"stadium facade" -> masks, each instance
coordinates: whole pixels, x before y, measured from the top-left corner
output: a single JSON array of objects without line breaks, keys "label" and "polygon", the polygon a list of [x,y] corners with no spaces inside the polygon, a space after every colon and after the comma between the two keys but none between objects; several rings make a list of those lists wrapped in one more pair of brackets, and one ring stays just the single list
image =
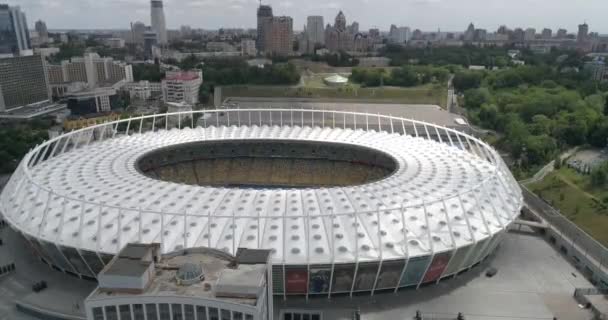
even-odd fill
[{"label": "stadium facade", "polygon": [[271,250],[273,294],[278,295],[330,296],[334,294],[373,293],[433,283],[467,270],[487,257],[499,244],[506,230],[519,214],[522,204],[521,190],[497,152],[476,138],[448,128],[402,118],[351,112],[302,109],[222,109],[146,116],[107,123],[68,133],[37,146],[26,155],[0,196],[0,210],[7,222],[24,236],[42,259],[56,269],[92,280],[127,243],[159,243],[162,253],[207,246],[234,255],[239,248]]}]

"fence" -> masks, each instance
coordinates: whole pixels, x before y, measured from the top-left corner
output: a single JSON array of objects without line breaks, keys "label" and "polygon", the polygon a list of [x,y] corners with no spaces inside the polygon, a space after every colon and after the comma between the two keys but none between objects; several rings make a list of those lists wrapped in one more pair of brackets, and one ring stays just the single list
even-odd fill
[{"label": "fence", "polygon": [[572,222],[565,217],[558,211],[539,197],[534,194],[523,185],[521,185],[522,193],[524,197],[526,204],[531,207],[547,221],[560,236],[568,240],[573,247],[578,247],[584,256],[591,259],[589,260],[603,273],[607,272],[608,256],[608,249]]}]

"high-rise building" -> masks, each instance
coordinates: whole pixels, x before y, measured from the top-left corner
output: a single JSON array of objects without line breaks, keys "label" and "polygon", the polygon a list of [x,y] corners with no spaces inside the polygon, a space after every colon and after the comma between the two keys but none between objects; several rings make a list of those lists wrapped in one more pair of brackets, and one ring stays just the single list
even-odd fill
[{"label": "high-rise building", "polygon": [[165,17],[162,0],[151,0],[151,25],[152,29],[156,32],[158,40],[158,44],[165,45],[168,41],[167,34]]},{"label": "high-rise building", "polygon": [[567,37],[567,30],[565,29],[558,29],[556,36],[556,38],[561,39],[563,39]]},{"label": "high-rise building", "polygon": [[395,25],[391,25],[391,28],[389,34],[389,40],[391,43],[398,44],[405,44],[408,40],[409,42],[410,34],[410,28],[406,27],[398,27]]},{"label": "high-rise building", "polygon": [[341,10],[335,18],[334,26],[327,26],[326,31],[325,37],[327,49],[332,52],[346,51],[347,52],[353,50],[354,40],[354,34],[350,33],[347,27],[347,22],[344,14]]},{"label": "high-rise building", "polygon": [[47,79],[45,75],[43,58],[39,55],[13,57],[0,59],[0,112],[17,107],[49,100],[49,93],[47,83]]},{"label": "high-rise building", "polygon": [[48,41],[48,30],[45,22],[41,20],[37,20],[35,24],[35,29],[38,34],[40,44],[41,43],[47,43]]},{"label": "high-rise building", "polygon": [[144,43],[144,33],[146,32],[147,28],[145,24],[141,22],[137,21],[139,22],[132,23],[131,26],[131,35],[130,39],[127,40],[128,43],[133,43],[139,45],[143,45]]},{"label": "high-rise building", "polygon": [[513,32],[511,36],[511,39],[515,42],[523,42],[524,40],[525,34],[524,30],[520,28],[516,28]]},{"label": "high-rise building", "polygon": [[158,45],[158,36],[156,32],[157,31],[150,30],[146,30],[143,35],[144,56],[148,59],[152,59],[154,57],[153,53],[153,49]]},{"label": "high-rise building", "polygon": [[21,11],[19,6],[14,7],[4,4],[0,4],[0,56],[5,55],[23,55],[32,49],[25,14]]},{"label": "high-rise building", "polygon": [[524,41],[531,41],[535,40],[536,36],[536,29],[534,28],[527,28],[524,33]]},{"label": "high-rise building", "polygon": [[264,51],[264,47],[266,43],[266,35],[268,34],[269,30],[273,17],[272,7],[267,5],[260,5],[257,11],[257,51]]},{"label": "high-rise building", "polygon": [[475,36],[475,27],[473,23],[470,23],[467,29],[464,34],[463,40],[469,42],[473,41]]},{"label": "high-rise building", "polygon": [[264,52],[274,55],[283,56],[291,55],[293,51],[293,21],[292,17],[283,16],[279,17],[273,17],[271,21],[269,31],[265,37],[266,43],[264,47]]},{"label": "high-rise building", "polygon": [[352,35],[359,33],[359,23],[355,21],[348,27],[350,33],[354,34]]},{"label": "high-rise building", "polygon": [[307,32],[308,40],[314,44],[325,44],[324,21],[322,16],[308,16],[307,21],[306,30]]},{"label": "high-rise building", "polygon": [[542,31],[541,35],[542,39],[546,39],[545,40],[553,38],[552,37],[552,30],[548,28],[544,28]]},{"label": "high-rise building", "polygon": [[577,42],[584,42],[588,40],[589,28],[587,24],[585,23],[578,26]]},{"label": "high-rise building", "polygon": [[131,82],[134,80],[133,75],[132,66],[120,61],[114,61],[113,58],[101,57],[95,53],[88,53],[83,57],[75,57],[70,60],[63,60],[60,65],[46,65],[46,72],[53,96],[59,97],[63,96],[67,93],[70,83],[82,83],[91,89],[100,86],[110,86],[120,81]]}]

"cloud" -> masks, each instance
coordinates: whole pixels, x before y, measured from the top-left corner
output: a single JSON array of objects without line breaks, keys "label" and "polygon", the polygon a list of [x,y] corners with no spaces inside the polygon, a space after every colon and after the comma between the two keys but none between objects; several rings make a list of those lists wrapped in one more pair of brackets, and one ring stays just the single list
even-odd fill
[{"label": "cloud", "polygon": [[281,1],[279,4],[279,6],[285,8],[289,8],[293,6],[295,4],[291,1],[287,0],[288,1]]}]

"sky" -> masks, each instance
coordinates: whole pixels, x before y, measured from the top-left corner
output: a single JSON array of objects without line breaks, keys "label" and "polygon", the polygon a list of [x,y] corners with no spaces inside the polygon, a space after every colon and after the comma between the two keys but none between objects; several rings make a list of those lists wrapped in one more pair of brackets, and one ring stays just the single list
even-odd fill
[{"label": "sky", "polygon": [[[425,31],[463,31],[471,21],[478,28],[485,28],[491,31],[496,30],[503,23],[511,28],[520,27],[533,27],[539,31],[546,26],[555,31],[562,26],[570,32],[575,32],[578,24],[588,22],[591,31],[608,34],[608,0],[304,0],[263,0],[263,4],[271,4],[275,15],[286,15],[294,17],[294,30],[301,30],[308,15],[324,15],[325,23],[332,22],[339,10],[343,10],[349,24],[353,21],[358,21],[363,31],[375,26],[383,30],[388,30],[391,24],[421,29]],[[0,0],[0,2],[21,6],[26,15],[31,29],[37,19],[45,20],[49,29],[128,29],[131,21],[140,21],[150,24],[149,0]],[[164,0],[167,28],[176,29],[183,25],[189,25],[194,28],[213,29],[224,28],[253,28],[256,24],[256,9],[259,4],[258,0]]]}]

